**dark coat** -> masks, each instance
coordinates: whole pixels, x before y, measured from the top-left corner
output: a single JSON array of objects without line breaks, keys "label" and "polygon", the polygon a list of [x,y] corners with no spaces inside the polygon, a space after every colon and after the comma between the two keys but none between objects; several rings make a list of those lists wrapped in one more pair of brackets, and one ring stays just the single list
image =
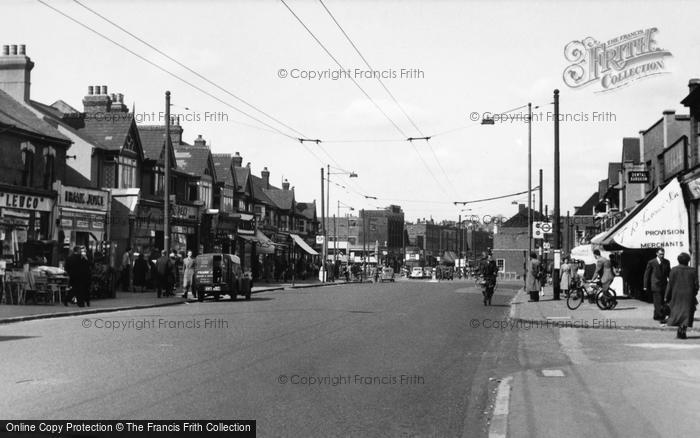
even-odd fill
[{"label": "dark coat", "polygon": [[646,269],[644,275],[644,288],[649,291],[665,293],[668,282],[668,278],[671,270],[669,261],[664,258],[660,264],[657,257],[647,263]]},{"label": "dark coat", "polygon": [[665,295],[665,300],[670,303],[671,310],[667,325],[672,326],[683,326],[692,327],[697,302],[696,297],[699,287],[697,273],[695,269],[688,266],[679,265],[671,269]]},{"label": "dark coat", "polygon": [[526,286],[526,292],[539,292],[541,287],[538,277],[540,269],[540,264],[539,260],[535,259],[530,259],[527,263]]},{"label": "dark coat", "polygon": [[145,259],[141,258],[137,258],[134,264],[134,285],[141,286],[146,286],[146,275],[149,269],[148,263]]},{"label": "dark coat", "polygon": [[156,262],[156,276],[157,280],[160,284],[164,285],[172,280],[174,272],[174,267],[172,262],[169,256],[165,255],[159,258]]}]

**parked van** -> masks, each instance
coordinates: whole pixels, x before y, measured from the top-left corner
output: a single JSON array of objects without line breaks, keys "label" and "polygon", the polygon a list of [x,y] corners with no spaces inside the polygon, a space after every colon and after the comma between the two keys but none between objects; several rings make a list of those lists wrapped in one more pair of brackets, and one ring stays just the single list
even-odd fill
[{"label": "parked van", "polygon": [[193,286],[196,292],[199,301],[203,301],[206,295],[213,296],[217,302],[221,295],[229,295],[232,300],[236,300],[238,295],[243,295],[248,301],[251,296],[251,280],[243,275],[239,257],[231,254],[213,253],[207,253],[196,256],[195,269],[193,280]]}]

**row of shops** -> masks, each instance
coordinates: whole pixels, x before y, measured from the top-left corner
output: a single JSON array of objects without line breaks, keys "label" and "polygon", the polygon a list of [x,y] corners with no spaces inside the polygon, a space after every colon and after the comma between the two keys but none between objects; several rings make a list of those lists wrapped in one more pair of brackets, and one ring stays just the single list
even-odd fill
[{"label": "row of shops", "polygon": [[673,267],[678,264],[678,255],[684,252],[690,254],[692,258],[691,264],[699,269],[697,255],[700,248],[700,216],[700,170],[681,177],[673,178],[663,187],[659,187],[650,193],[633,208],[627,215],[611,228],[593,237],[590,244],[574,248],[571,253],[571,257],[589,264],[596,263],[591,254],[594,249],[606,250],[618,276],[612,286],[617,291],[634,297],[647,298],[643,292],[643,278],[647,262],[655,257],[656,249],[664,248],[666,257]]},{"label": "row of shops", "polygon": [[[164,211],[162,201],[141,197],[139,189],[116,189],[109,191],[59,185],[57,191],[40,191],[22,188],[10,188],[0,191],[0,239],[2,243],[2,259],[6,264],[20,266],[34,261],[60,267],[74,246],[86,246],[90,258],[119,269],[122,254],[129,248],[154,258],[164,246]],[[172,203],[170,210],[170,248],[184,255],[188,249],[196,253],[210,252],[239,253],[244,269],[250,271],[252,276],[259,279],[276,277],[274,270],[286,269],[302,261],[304,265],[317,262],[313,257],[319,254],[300,236],[290,233],[275,233],[269,236],[256,228],[253,214],[223,212],[204,209],[200,202],[190,204]]]}]

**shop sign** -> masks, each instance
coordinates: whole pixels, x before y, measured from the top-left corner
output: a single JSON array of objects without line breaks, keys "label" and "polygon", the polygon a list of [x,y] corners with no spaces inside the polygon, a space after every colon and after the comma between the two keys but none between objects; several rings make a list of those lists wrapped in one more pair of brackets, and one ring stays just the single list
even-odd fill
[{"label": "shop sign", "polygon": [[52,210],[51,199],[39,196],[35,196],[23,194],[4,192],[0,192],[0,207],[4,207],[37,211],[43,211],[48,212]]},{"label": "shop sign", "polygon": [[197,219],[198,213],[198,207],[194,206],[190,206],[178,204],[171,205],[172,213],[172,217],[186,219]]},{"label": "shop sign", "polygon": [[73,220],[69,218],[61,218],[60,222],[61,226],[61,227],[68,228],[72,228],[73,226]]},{"label": "shop sign", "polygon": [[90,209],[103,211],[107,211],[108,207],[108,197],[109,195],[107,191],[65,186],[61,186],[59,192],[59,204],[60,206],[84,209]]},{"label": "shop sign", "polygon": [[77,219],[76,222],[76,228],[85,228],[85,229],[89,228],[89,221],[87,220],[81,219]]},{"label": "shop sign", "polygon": [[628,183],[648,183],[649,181],[649,176],[647,171],[629,171],[628,174]]},{"label": "shop sign", "polygon": [[104,222],[102,221],[92,221],[92,228],[95,229],[104,229]]}]

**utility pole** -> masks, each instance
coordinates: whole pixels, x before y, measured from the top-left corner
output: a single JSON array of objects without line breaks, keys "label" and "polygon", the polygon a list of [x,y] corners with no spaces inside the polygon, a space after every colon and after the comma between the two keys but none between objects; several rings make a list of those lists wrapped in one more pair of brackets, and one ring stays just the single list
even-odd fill
[{"label": "utility pole", "polygon": [[321,168],[321,208],[323,229],[322,230],[323,238],[322,253],[321,276],[321,281],[324,282],[326,281],[326,257],[327,240],[326,225],[325,207],[324,184],[324,170],[325,169]]},{"label": "utility pole", "polygon": [[532,206],[532,177],[531,173],[532,159],[532,155],[531,151],[532,147],[532,104],[528,102],[528,220],[528,258],[529,260],[529,255],[532,250],[532,212],[531,214]]},{"label": "utility pole", "polygon": [[170,194],[170,157],[169,155],[171,142],[170,131],[170,91],[166,91],[165,96],[165,142],[164,146],[165,150],[164,157],[164,236],[164,249],[168,255],[170,248],[170,214],[169,210]]},{"label": "utility pole", "polygon": [[[554,191],[553,234],[554,240],[552,246],[555,252],[561,251],[560,209],[560,167],[559,144],[559,90],[555,88],[554,93]],[[555,268],[553,271],[553,300],[560,300],[559,268],[556,263],[556,256],[555,259]]]},{"label": "utility pole", "polygon": [[457,234],[458,244],[457,242],[458,250],[458,258],[459,260],[458,265],[458,269],[461,268],[462,250],[462,238],[461,233],[462,235],[461,219],[461,215],[462,214],[458,215],[458,229]]}]

